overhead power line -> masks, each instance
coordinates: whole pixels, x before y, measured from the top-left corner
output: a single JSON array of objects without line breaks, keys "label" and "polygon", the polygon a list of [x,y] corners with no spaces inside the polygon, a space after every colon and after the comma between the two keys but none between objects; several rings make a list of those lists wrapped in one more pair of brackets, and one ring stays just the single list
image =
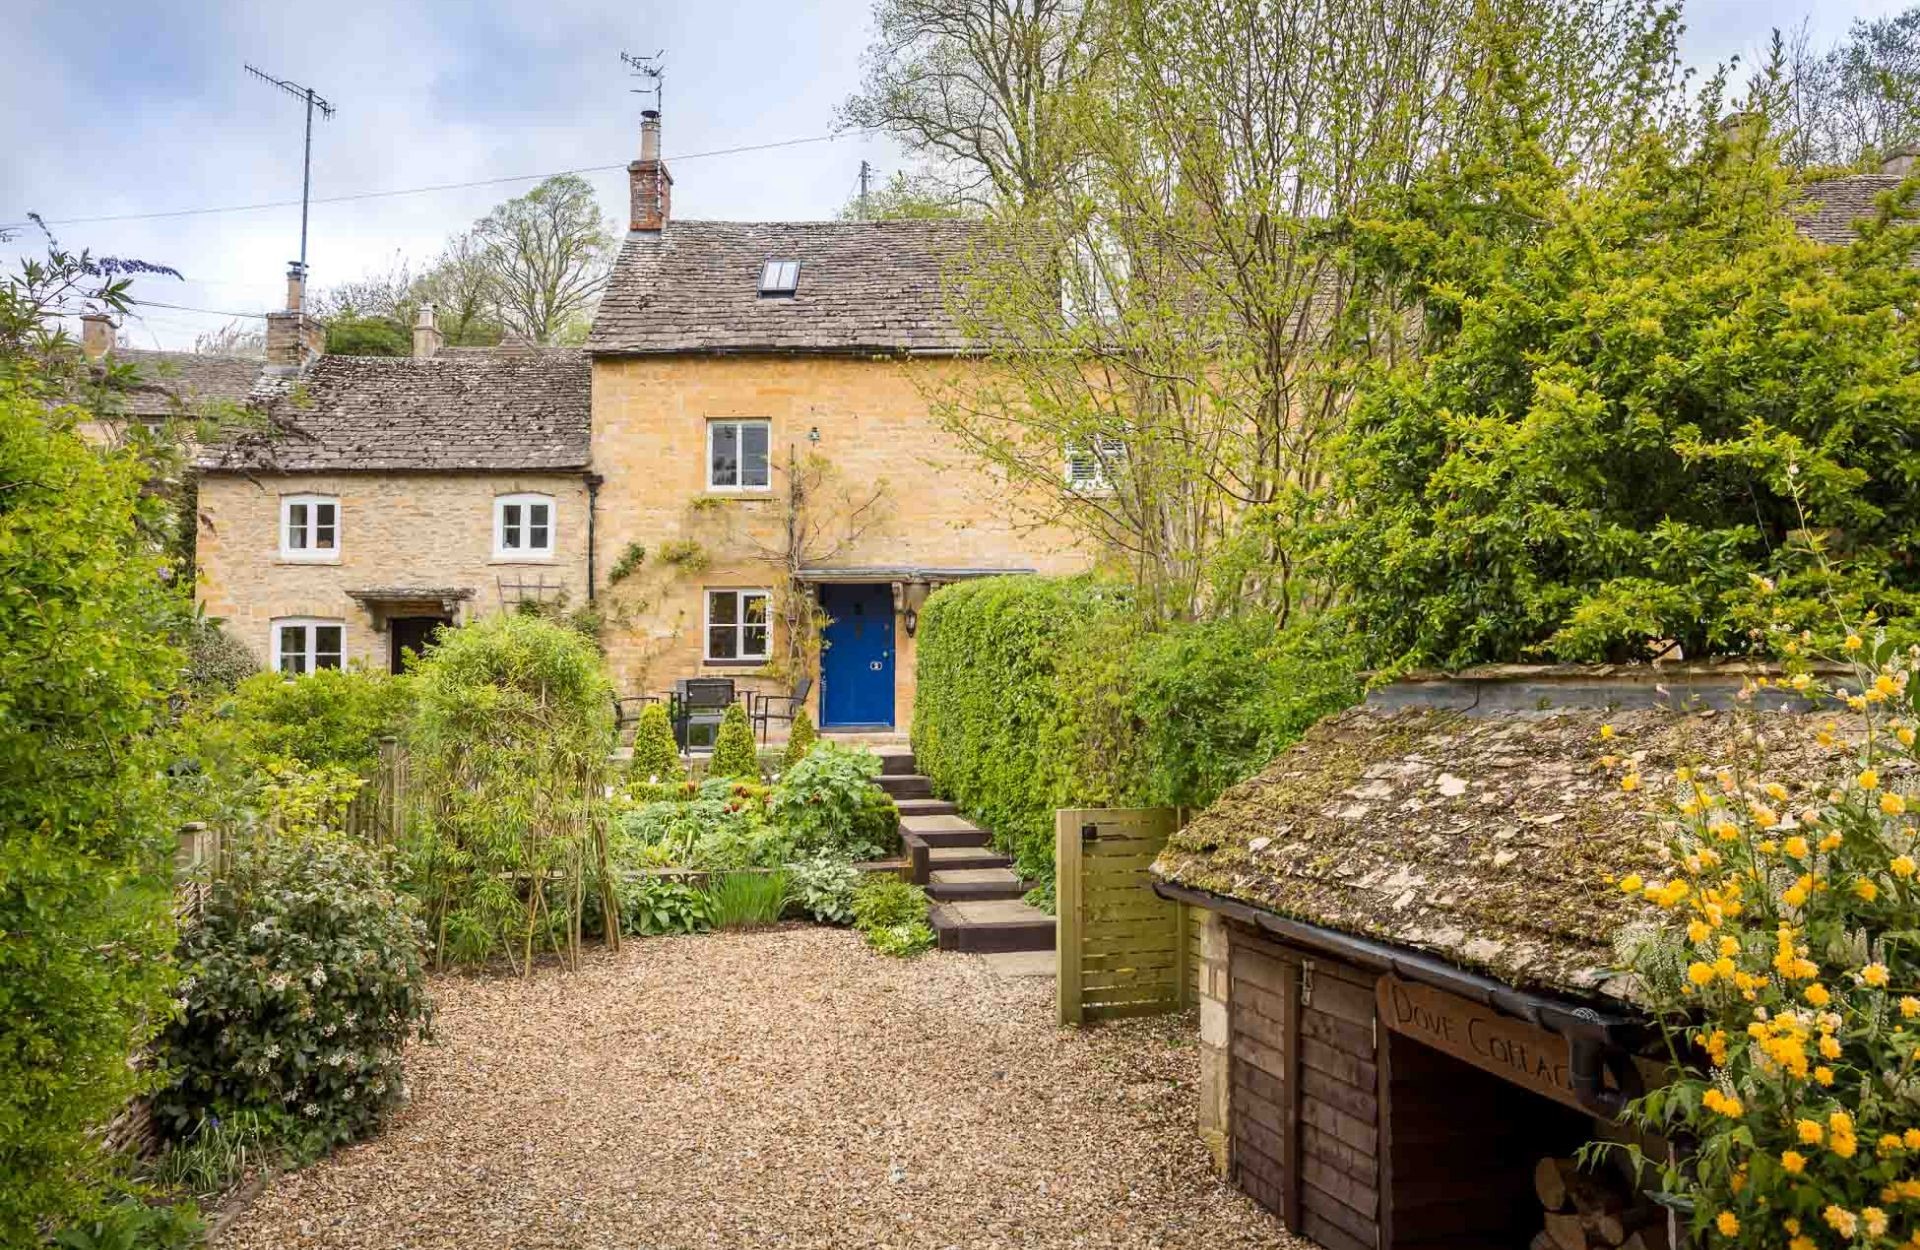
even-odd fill
[{"label": "overhead power line", "polygon": [[257,318],[264,319],[269,314],[258,312],[244,312],[201,308],[143,299],[133,298],[129,302],[140,306],[226,317],[241,318]]},{"label": "overhead power line", "polygon": [[[330,204],[440,192],[539,180],[567,174],[588,174],[625,170],[625,162],[527,174],[313,198],[313,204]],[[299,198],[255,203],[138,213],[54,219],[44,218],[45,224],[62,226],[176,218],[274,209],[300,205]],[[675,155],[668,158],[669,162],[733,155],[831,141],[847,136],[873,133],[873,127],[835,133]],[[24,220],[0,225],[0,230],[25,228],[33,223]]]}]

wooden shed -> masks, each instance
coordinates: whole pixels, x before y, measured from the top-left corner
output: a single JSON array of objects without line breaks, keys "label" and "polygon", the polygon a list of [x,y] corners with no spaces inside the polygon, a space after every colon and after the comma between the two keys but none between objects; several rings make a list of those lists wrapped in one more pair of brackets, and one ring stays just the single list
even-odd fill
[{"label": "wooden shed", "polygon": [[1814,745],[1815,720],[1783,695],[1741,701],[1742,669],[1699,666],[1654,670],[1502,669],[1388,686],[1362,706],[1324,721],[1259,776],[1233,789],[1172,837],[1153,867],[1156,892],[1200,910],[1201,1127],[1223,1172],[1292,1228],[1331,1250],[1658,1249],[1677,1231],[1665,1212],[1632,1186],[1625,1169],[1577,1174],[1568,1159],[1596,1137],[1626,1138],[1615,1117],[1623,1101],[1662,1071],[1617,945],[1653,919],[1650,905],[1617,889],[1617,875],[1659,872],[1661,837],[1644,796],[1624,793],[1618,779],[1629,760],[1604,761],[1603,723],[1650,779],[1681,764],[1708,768],[1765,750],[1771,774],[1824,789],[1835,758]]}]

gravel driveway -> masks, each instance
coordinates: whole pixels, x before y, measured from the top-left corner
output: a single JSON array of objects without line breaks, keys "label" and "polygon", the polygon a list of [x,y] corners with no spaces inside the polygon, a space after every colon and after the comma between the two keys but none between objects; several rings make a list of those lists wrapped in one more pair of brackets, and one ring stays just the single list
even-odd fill
[{"label": "gravel driveway", "polygon": [[1052,980],[1002,978],[976,956],[937,953],[907,962],[873,956],[848,932],[793,925],[768,932],[634,940],[618,955],[594,954],[582,972],[518,979],[438,978],[439,1039],[411,1055],[412,1103],[384,1135],[275,1182],[227,1228],[221,1247],[460,1247],[703,1247],[1296,1246],[1248,1199],[1215,1181],[1193,1129],[1197,1059],[1191,1019],[1145,1020],[1074,1033],[1052,1027]]}]

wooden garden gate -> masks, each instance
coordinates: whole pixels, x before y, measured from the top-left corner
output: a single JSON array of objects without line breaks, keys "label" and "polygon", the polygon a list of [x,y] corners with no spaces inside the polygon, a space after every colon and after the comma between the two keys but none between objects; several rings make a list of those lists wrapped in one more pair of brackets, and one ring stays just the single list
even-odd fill
[{"label": "wooden garden gate", "polygon": [[1164,900],[1153,892],[1149,867],[1178,823],[1174,808],[1149,809],[1063,809],[1056,812],[1057,976],[1059,1021],[1064,1024],[1177,1011],[1192,1003],[1196,935],[1183,905]]}]

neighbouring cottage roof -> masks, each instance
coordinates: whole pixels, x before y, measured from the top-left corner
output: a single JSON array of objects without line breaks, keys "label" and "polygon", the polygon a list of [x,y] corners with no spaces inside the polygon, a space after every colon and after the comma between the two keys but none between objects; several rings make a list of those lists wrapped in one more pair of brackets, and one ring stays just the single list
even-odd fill
[{"label": "neighbouring cottage roof", "polygon": [[108,360],[136,368],[138,383],[120,395],[124,415],[144,419],[208,415],[209,406],[244,406],[264,364],[257,358],[204,355],[187,352],[114,348]]},{"label": "neighbouring cottage roof", "polygon": [[268,418],[265,431],[247,430],[204,449],[197,460],[202,469],[252,472],[574,470],[589,464],[591,362],[577,349],[520,348],[493,350],[452,350],[428,359],[325,355],[301,373],[269,373],[255,389],[253,403]]},{"label": "neighbouring cottage roof", "polygon": [[[1709,768],[1764,757],[1764,776],[1800,793],[1822,793],[1847,772],[1847,754],[1818,747],[1812,736],[1827,717],[1789,711],[1592,707],[1523,711],[1527,696],[1538,706],[1539,689],[1521,689],[1514,697],[1458,699],[1459,706],[1363,705],[1323,720],[1259,776],[1231,789],[1172,838],[1153,868],[1168,883],[1242,902],[1290,919],[1419,951],[1520,987],[1632,1006],[1633,981],[1619,972],[1618,935],[1653,918],[1653,906],[1608,882],[1631,871],[1661,877],[1662,835],[1651,797],[1679,765]],[[1631,795],[1599,760],[1608,751],[1640,757],[1646,788]],[[1610,722],[1617,738],[1603,745],[1598,731]]]},{"label": "neighbouring cottage roof", "polygon": [[1823,243],[1843,245],[1855,242],[1858,222],[1877,214],[1876,197],[1899,186],[1904,179],[1897,175],[1864,173],[1810,182],[1804,192],[1805,207],[1795,212],[1798,229],[1807,237]]},{"label": "neighbouring cottage roof", "polygon": [[[587,347],[593,353],[864,353],[953,354],[971,347],[947,312],[941,282],[981,238],[980,224],[960,219],[858,222],[767,222],[671,221],[660,231],[629,234],[597,313]],[[798,279],[792,296],[760,296],[758,283],[767,260],[798,260]]]}]

